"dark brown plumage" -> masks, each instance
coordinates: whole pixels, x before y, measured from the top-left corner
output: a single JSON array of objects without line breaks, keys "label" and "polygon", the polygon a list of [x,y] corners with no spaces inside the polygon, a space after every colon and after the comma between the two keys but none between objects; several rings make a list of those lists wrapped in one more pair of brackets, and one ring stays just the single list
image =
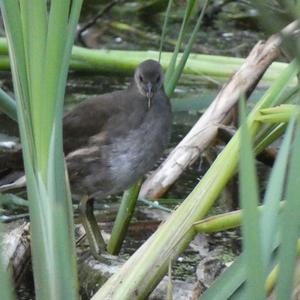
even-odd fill
[{"label": "dark brown plumage", "polygon": [[85,227],[93,255],[98,258],[101,251],[105,250],[105,244],[98,228],[96,220],[93,214],[93,203],[94,197],[101,198],[120,192],[132,185],[147,172],[152,168],[166,146],[170,135],[171,121],[171,110],[169,101],[163,89],[163,72],[160,64],[152,60],[146,60],[136,69],[133,82],[127,90],[114,92],[91,98],[80,104],[73,110],[65,115],[63,124],[64,142],[64,148],[71,186],[72,193],[80,196],[89,195],[81,200],[80,209],[82,222]]},{"label": "dark brown plumage", "polygon": [[114,92],[90,98],[65,115],[64,120],[64,148],[70,179],[72,192],[81,195],[85,194],[89,195],[96,194],[99,199],[111,194],[121,192],[134,183],[142,176],[151,169],[166,147],[170,135],[171,119],[171,111],[169,101],[163,90],[163,73],[160,64],[152,60],[146,60],[136,69],[133,82],[127,90]]}]

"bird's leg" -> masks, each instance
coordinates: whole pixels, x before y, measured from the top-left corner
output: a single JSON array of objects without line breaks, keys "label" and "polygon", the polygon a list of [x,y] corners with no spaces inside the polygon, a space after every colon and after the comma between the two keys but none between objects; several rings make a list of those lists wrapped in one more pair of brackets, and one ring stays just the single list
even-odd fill
[{"label": "bird's leg", "polygon": [[81,200],[79,206],[80,218],[81,222],[85,229],[87,238],[90,246],[91,251],[93,255],[96,259],[100,259],[100,254],[104,252],[106,248],[106,246],[95,217],[94,212],[94,199],[87,196],[84,196]]}]

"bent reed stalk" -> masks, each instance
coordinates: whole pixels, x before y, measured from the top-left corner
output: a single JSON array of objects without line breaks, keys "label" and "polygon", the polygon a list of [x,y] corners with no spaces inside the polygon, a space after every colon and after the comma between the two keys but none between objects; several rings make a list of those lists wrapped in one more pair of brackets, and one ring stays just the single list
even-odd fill
[{"label": "bent reed stalk", "polygon": [[[87,49],[82,47],[74,46],[72,52],[72,58],[70,64],[72,70],[84,72],[99,72],[107,75],[111,74],[126,75],[132,74],[135,68],[145,59],[152,59],[157,60],[159,56],[159,51],[135,51],[92,49]],[[199,76],[204,78],[209,77],[222,81],[227,80],[233,73],[237,71],[244,61],[244,58],[238,58],[213,55],[207,55],[191,53],[182,74],[188,75]],[[264,85],[270,85],[284,69],[287,65],[286,63],[274,62],[263,77],[261,83]],[[10,67],[8,57],[7,39],[0,37],[0,69],[9,71]],[[167,69],[172,56],[172,52],[162,52],[161,57],[161,63],[164,69]],[[181,59],[183,53],[180,53],[177,59]],[[289,84],[296,85],[296,79]],[[222,68],[219,68],[220,64],[222,64]]]}]

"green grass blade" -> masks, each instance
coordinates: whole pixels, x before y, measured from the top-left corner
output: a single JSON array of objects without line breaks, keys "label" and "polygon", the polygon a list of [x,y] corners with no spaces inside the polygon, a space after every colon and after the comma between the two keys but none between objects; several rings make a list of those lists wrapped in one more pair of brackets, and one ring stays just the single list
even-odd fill
[{"label": "green grass blade", "polygon": [[20,11],[18,1],[14,0],[8,1],[9,0],[4,0],[0,2],[2,14],[6,32],[7,39],[9,43],[10,53],[12,68],[18,73],[18,77],[14,77],[15,82],[17,85],[21,95],[24,97],[28,96],[27,84],[26,61],[25,56],[24,41],[22,33],[18,28],[22,28]]},{"label": "green grass blade", "polygon": [[185,12],[184,18],[181,27],[177,41],[173,54],[166,73],[165,75],[165,79],[166,85],[167,86],[171,76],[172,76],[173,72],[174,72],[177,59],[184,36],[185,33],[192,14],[192,12],[196,2],[195,0],[188,0],[187,6]]},{"label": "green grass blade", "polygon": [[250,136],[245,119],[245,101],[240,101],[240,115],[242,119],[241,134],[241,146],[240,169],[240,198],[243,216],[242,221],[243,245],[243,249],[245,256],[245,261],[247,278],[246,283],[247,299],[265,299],[263,266],[261,256],[261,244],[259,220],[258,203],[258,190],[254,156],[252,150],[252,145]]},{"label": "green grass blade", "polygon": [[166,29],[169,17],[169,16],[171,9],[173,1],[174,0],[169,0],[165,16],[164,21],[162,32],[161,39],[160,38],[159,55],[159,63],[161,59],[161,56],[162,50],[163,48],[163,44],[165,39]]},{"label": "green grass blade", "polygon": [[0,1],[2,15],[5,26],[6,35],[9,48],[9,52],[12,75],[16,99],[19,101],[18,107],[18,118],[21,130],[20,133],[24,140],[23,151],[34,164],[34,140],[32,134],[32,126],[30,116],[30,102],[25,100],[29,98],[29,94],[27,73],[26,64],[26,58],[24,46],[24,41],[21,28],[22,28],[20,11],[18,1],[14,0],[8,1],[8,0]]},{"label": "green grass blade", "polygon": [[[73,231],[74,226],[73,221],[72,203],[68,183],[65,178],[66,169],[63,163],[64,160],[62,138],[62,124],[63,106],[65,87],[67,79],[68,69],[75,33],[76,25],[77,24],[82,3],[82,0],[74,0],[71,5],[69,19],[66,28],[66,38],[63,52],[61,69],[58,74],[58,84],[56,88],[56,100],[54,108],[55,116],[49,150],[48,186],[50,195],[50,199],[57,199],[49,204],[52,206],[54,216],[62,216],[55,225],[56,229],[54,232],[57,232],[52,242],[61,244],[68,248],[61,256],[58,252],[55,260],[58,266],[64,266],[60,274],[58,274],[60,281],[63,285],[69,286],[68,290],[64,290],[64,286],[60,286],[61,293],[67,299],[76,299],[78,290],[77,281],[76,257],[74,252],[75,246],[75,242],[74,235],[69,233]],[[64,199],[60,199],[63,195]]]},{"label": "green grass blade", "polygon": [[52,267],[54,271],[58,270],[57,274],[53,274],[53,282],[56,282],[59,293],[62,297],[62,299],[76,299],[78,296],[78,289],[77,272],[75,248],[75,238],[73,233],[74,227],[72,201],[65,175],[66,171],[64,161],[61,130],[58,129],[59,133],[54,130],[50,144],[49,157],[48,182],[49,203],[48,206],[52,213],[52,218],[55,217],[56,221],[54,224],[49,224],[49,228],[51,228],[51,234],[48,235],[49,245],[60,245],[64,247],[65,251],[60,251],[58,246],[54,251],[52,259],[48,262],[57,265]]},{"label": "green grass blade", "polygon": [[277,114],[272,114],[268,115],[258,116],[257,121],[259,121],[267,124],[286,123],[289,121],[290,115],[289,113],[279,113]]},{"label": "green grass blade", "polygon": [[73,0],[71,4],[69,18],[66,28],[66,38],[62,56],[62,61],[61,66],[57,75],[58,78],[57,83],[56,95],[55,100],[56,98],[56,104],[54,108],[54,112],[55,120],[54,118],[55,129],[56,133],[60,135],[62,134],[63,105],[64,101],[65,88],[67,81],[68,72],[74,39],[76,31],[76,25],[78,22],[81,8],[83,0]]},{"label": "green grass blade", "polygon": [[[40,78],[43,78],[43,73],[47,30],[47,24],[46,1],[27,0],[29,1],[21,1],[20,3],[25,52],[25,59],[27,74],[29,91],[30,101],[29,100],[30,110],[32,114],[32,126],[33,134],[36,136],[35,141],[35,145],[37,149],[41,149],[41,144],[43,140],[43,136],[45,131],[45,126],[37,126],[37,124],[41,124],[44,119],[39,109],[44,105],[42,100],[43,98],[42,89],[40,82]],[[36,152],[37,158],[37,162],[41,161],[43,155],[41,151]],[[33,6],[36,9],[32,9]]]},{"label": "green grass blade", "polygon": [[[29,1],[22,1],[19,3],[20,7],[20,13],[22,25],[21,29],[23,40],[24,46],[23,44],[24,50],[24,55],[25,59],[24,64],[26,69],[26,73],[29,86],[28,87],[28,91],[31,98],[31,87],[30,89],[31,81],[31,75],[29,71],[29,64],[30,66],[29,59],[29,44],[30,46],[29,39],[30,34],[29,31],[29,27],[30,21],[29,23],[28,8],[29,10],[28,5]],[[31,111],[32,107],[31,108],[31,103],[28,103]]]},{"label": "green grass blade", "polygon": [[[49,154],[49,142],[51,138],[53,128],[49,125],[53,123],[55,116],[56,105],[57,101],[61,102],[57,97],[57,88],[60,84],[60,79],[61,67],[63,63],[65,47],[65,42],[67,38],[67,29],[70,6],[70,1],[68,0],[63,1],[59,0],[53,0],[51,4],[49,16],[48,30],[45,49],[45,58],[43,74],[44,84],[39,87],[42,91],[42,99],[39,103],[38,112],[39,110],[44,124],[49,124],[43,127],[43,133],[40,137],[39,148],[39,152],[43,156],[39,156],[39,163],[42,175],[45,181],[47,180],[47,170]],[[34,127],[38,129],[40,125],[38,122]]]},{"label": "green grass blade", "polygon": [[196,39],[197,35],[198,32],[204,16],[208,2],[208,0],[205,0],[199,17],[186,47],[178,65],[172,73],[173,74],[168,77],[168,81],[166,87],[166,93],[170,98],[175,88],[177,83],[182,73],[184,68],[192,49],[192,47]]},{"label": "green grass blade", "polygon": [[265,137],[259,140],[255,148],[256,153],[260,153],[262,151],[269,145],[273,142],[277,140],[280,136],[282,136],[286,129],[286,124],[284,123],[282,123],[278,125],[270,128],[271,130],[265,133]]},{"label": "green grass blade", "polygon": [[285,182],[288,163],[290,151],[290,145],[292,140],[295,123],[295,119],[292,119],[288,126],[285,136],[283,141],[270,177],[264,199],[264,206],[263,213],[261,217],[261,222],[262,254],[263,262],[265,270],[265,276],[267,276],[268,268],[270,264],[272,249],[274,242],[274,238],[276,235],[278,227],[278,220],[279,216],[280,202],[283,198],[283,193]]},{"label": "green grass blade", "polygon": [[300,123],[298,117],[297,124],[290,162],[288,176],[286,195],[286,205],[282,215],[280,226],[281,244],[279,256],[279,266],[280,270],[277,293],[277,299],[290,299],[292,294],[295,264],[296,260],[296,254],[297,240],[300,233],[299,229],[300,223],[300,208],[299,195],[300,173],[300,158],[299,154],[300,148]]},{"label": "green grass blade", "polygon": [[63,104],[64,100],[65,88],[67,81],[68,72],[71,56],[76,30],[76,26],[78,22],[81,8],[83,0],[73,0],[71,4],[70,13],[68,23],[66,29],[66,38],[64,50],[63,55],[63,59],[59,75],[58,83],[57,88],[57,94],[56,98],[57,100],[57,104],[55,110],[55,115],[62,119],[63,111]]}]

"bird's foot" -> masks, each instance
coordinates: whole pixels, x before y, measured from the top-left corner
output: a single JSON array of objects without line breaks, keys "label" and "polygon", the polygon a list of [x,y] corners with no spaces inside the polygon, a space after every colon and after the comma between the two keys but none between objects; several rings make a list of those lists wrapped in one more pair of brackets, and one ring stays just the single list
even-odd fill
[{"label": "bird's foot", "polygon": [[87,196],[84,196],[81,200],[79,206],[80,218],[81,222],[85,229],[87,238],[89,243],[92,255],[98,260],[101,260],[101,255],[106,249],[106,245],[104,240],[102,236],[94,214],[94,199]]}]

